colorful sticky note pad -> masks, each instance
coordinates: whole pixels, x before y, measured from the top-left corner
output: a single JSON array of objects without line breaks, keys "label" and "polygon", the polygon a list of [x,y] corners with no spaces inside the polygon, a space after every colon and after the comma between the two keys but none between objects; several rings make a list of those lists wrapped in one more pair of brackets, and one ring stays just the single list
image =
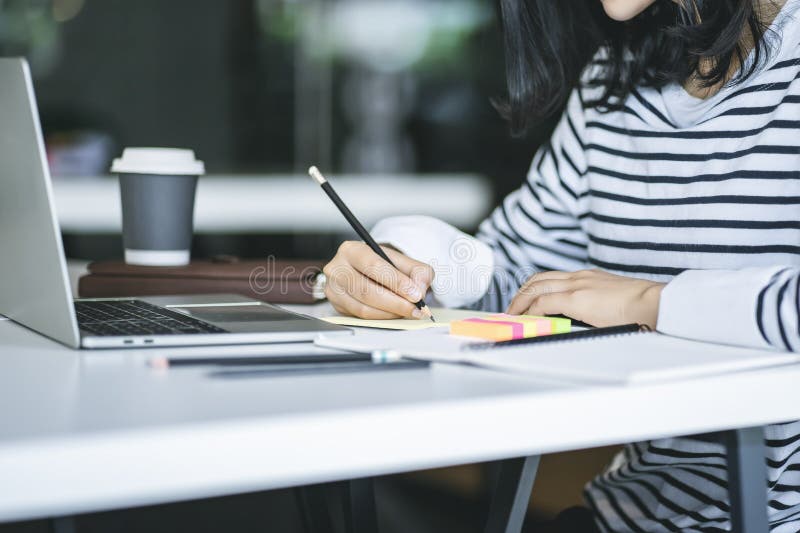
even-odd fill
[{"label": "colorful sticky note pad", "polygon": [[497,314],[478,318],[469,318],[450,322],[450,334],[463,336],[474,337],[498,342],[554,334],[571,332],[571,319],[539,316]]}]

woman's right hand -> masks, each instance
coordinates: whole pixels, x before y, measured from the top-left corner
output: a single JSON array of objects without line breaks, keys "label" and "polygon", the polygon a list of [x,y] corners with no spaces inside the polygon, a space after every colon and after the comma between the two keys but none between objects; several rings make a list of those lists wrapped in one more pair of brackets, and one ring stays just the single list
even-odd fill
[{"label": "woman's right hand", "polygon": [[391,248],[383,246],[384,251],[397,268],[393,267],[361,241],[345,241],[339,248],[336,255],[323,269],[327,281],[325,292],[327,298],[339,313],[367,319],[422,318],[423,314],[413,304],[424,298],[434,278],[434,272],[431,266],[412,259]]}]

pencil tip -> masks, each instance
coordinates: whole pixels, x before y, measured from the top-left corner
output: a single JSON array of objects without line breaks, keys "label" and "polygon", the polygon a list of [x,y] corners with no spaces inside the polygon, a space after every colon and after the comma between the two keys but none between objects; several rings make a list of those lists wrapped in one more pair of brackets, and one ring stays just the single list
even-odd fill
[{"label": "pencil tip", "polygon": [[432,322],[436,322],[430,309],[427,305],[424,305],[421,309],[422,313],[429,318]]}]

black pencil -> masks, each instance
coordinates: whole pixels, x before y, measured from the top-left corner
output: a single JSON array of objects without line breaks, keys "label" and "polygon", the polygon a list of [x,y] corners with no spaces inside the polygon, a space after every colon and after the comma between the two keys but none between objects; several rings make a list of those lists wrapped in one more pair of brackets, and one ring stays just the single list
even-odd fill
[{"label": "black pencil", "polygon": [[238,367],[243,366],[262,366],[285,367],[294,366],[308,368],[312,368],[318,365],[352,365],[356,364],[377,365],[390,365],[407,362],[397,352],[390,350],[377,350],[371,353],[357,353],[323,354],[316,353],[281,355],[249,356],[173,357],[159,356],[151,358],[148,362],[150,367],[158,369],[164,369],[174,367],[213,366]]},{"label": "black pencil", "polygon": [[352,363],[359,362],[366,363],[373,362],[371,354],[344,354],[336,355],[314,354],[299,354],[301,355],[238,357],[181,357],[177,358],[161,357],[155,357],[149,360],[149,366],[157,368],[215,365],[222,366],[283,365],[294,364],[298,365]]},{"label": "black pencil", "polygon": [[[315,166],[309,167],[309,174],[321,187],[340,211],[363,241],[378,255],[397,270],[396,266],[341,199],[327,180]],[[421,300],[413,304],[434,322],[436,322],[430,310],[423,300]]]}]

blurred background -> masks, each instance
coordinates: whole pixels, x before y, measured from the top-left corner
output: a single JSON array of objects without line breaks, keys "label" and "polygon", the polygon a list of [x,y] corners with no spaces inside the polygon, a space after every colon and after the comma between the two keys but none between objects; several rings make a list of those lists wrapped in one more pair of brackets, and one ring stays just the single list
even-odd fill
[{"label": "blurred background", "polygon": [[[117,180],[107,174],[111,161],[126,146],[190,147],[205,161],[209,175],[199,181],[193,256],[329,258],[349,231],[341,216],[303,172],[313,163],[335,178],[338,191],[368,226],[391,214],[422,213],[436,216],[472,232],[500,198],[521,184],[534,151],[550,133],[552,121],[523,139],[513,139],[490,102],[504,93],[502,41],[492,0],[0,0],[0,56],[26,56],[32,68],[67,256],[83,261],[122,258]],[[480,531],[492,467],[483,465],[382,478],[377,487],[383,531]],[[295,531],[298,526],[291,490],[92,515],[78,519],[80,531]],[[543,461],[535,493],[533,521],[579,501],[582,484],[607,460],[611,450],[551,456]],[[44,522],[0,526],[0,531],[46,531]]]},{"label": "blurred background", "polygon": [[[502,42],[492,0],[0,0],[0,56],[25,55],[33,72],[67,252],[70,257],[93,260],[121,257],[116,185],[107,175],[110,162],[126,146],[191,147],[206,163],[214,206],[200,183],[194,256],[223,254],[251,257],[270,255],[326,259],[348,232],[344,225],[312,224],[315,213],[302,209],[320,193],[299,177],[311,163],[343,179],[344,197],[369,224],[386,215],[423,212],[472,231],[500,197],[520,184],[533,152],[550,128],[542,128],[529,138],[513,140],[489,100],[504,95]],[[382,201],[403,192],[418,199],[413,206]],[[253,201],[256,190],[265,206],[242,212],[243,197]],[[205,215],[212,211],[226,219],[223,225]],[[277,208],[294,205],[291,216]],[[87,203],[100,211],[88,213]]]}]

